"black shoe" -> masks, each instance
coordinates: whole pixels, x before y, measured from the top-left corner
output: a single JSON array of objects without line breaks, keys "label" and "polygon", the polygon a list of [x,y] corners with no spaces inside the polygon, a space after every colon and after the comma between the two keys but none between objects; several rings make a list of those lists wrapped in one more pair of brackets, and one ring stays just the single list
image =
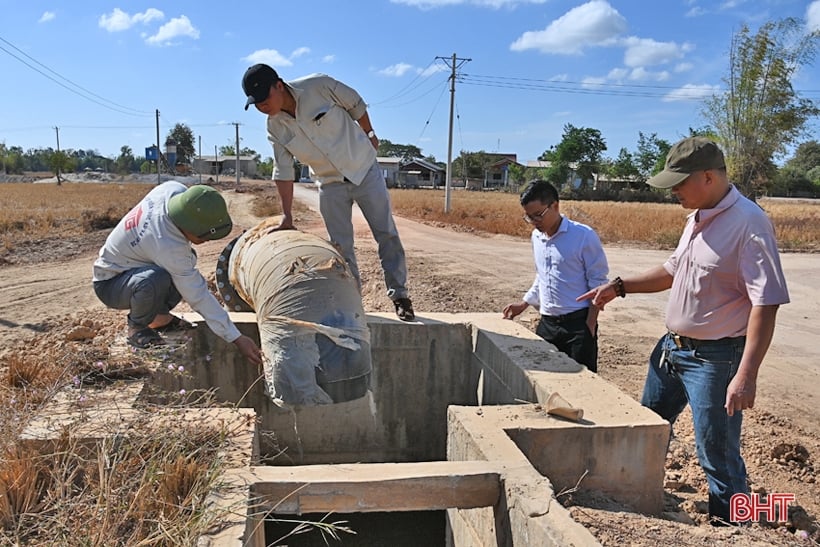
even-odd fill
[{"label": "black shoe", "polygon": [[411,301],[409,298],[399,298],[394,301],[397,316],[404,321],[415,321],[415,316]]}]

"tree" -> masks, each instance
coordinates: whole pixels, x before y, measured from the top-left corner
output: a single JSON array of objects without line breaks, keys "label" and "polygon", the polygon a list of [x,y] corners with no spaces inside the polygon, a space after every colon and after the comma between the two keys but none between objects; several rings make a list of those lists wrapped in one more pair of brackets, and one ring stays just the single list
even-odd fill
[{"label": "tree", "polygon": [[186,125],[178,122],[169,133],[167,139],[173,141],[176,145],[177,163],[184,164],[190,164],[195,156],[194,137],[193,131]]},{"label": "tree", "polygon": [[770,182],[774,158],[781,155],[805,133],[808,120],[820,112],[811,99],[803,98],[793,89],[791,80],[796,71],[813,61],[820,36],[820,30],[805,34],[802,22],[794,18],[765,23],[754,35],[745,24],[733,37],[729,53],[729,73],[724,79],[728,89],[706,100],[703,113],[712,124],[724,149],[730,178],[744,194],[753,199]]},{"label": "tree", "polygon": [[599,172],[602,159],[602,153],[608,148],[599,130],[591,128],[577,128],[571,124],[565,124],[561,142],[556,146],[544,152],[538,159],[544,161],[550,161],[552,165],[549,170],[550,181],[562,186],[568,179],[571,168],[574,169],[581,181],[581,188],[585,187],[588,180],[594,179],[596,173]]},{"label": "tree", "polygon": [[636,166],[641,178],[645,181],[655,174],[661,171],[664,167],[666,157],[671,146],[668,141],[658,138],[654,132],[647,137],[643,132],[639,132],[637,148],[637,152],[634,156]]},{"label": "tree", "polygon": [[494,158],[482,150],[477,152],[470,152],[462,150],[460,156],[453,160],[452,169],[452,177],[465,180],[469,178],[478,179],[483,179],[487,168],[492,162]]},{"label": "tree", "polygon": [[58,185],[61,183],[60,174],[73,171],[76,164],[74,160],[64,151],[55,151],[48,157],[48,163],[51,170],[56,176]]},{"label": "tree", "polygon": [[785,166],[793,168],[801,172],[806,173],[820,165],[820,141],[812,140],[803,143],[798,146],[793,157],[786,162]]},{"label": "tree", "polygon": [[423,157],[422,156],[422,152],[420,148],[414,145],[409,145],[395,144],[386,139],[382,140],[380,138],[379,142],[378,155],[385,157],[399,157],[405,161]]},{"label": "tree", "polygon": [[120,154],[115,161],[115,171],[120,174],[128,174],[132,169],[135,159],[131,148],[127,145],[123,145],[120,150]]},{"label": "tree", "polygon": [[643,178],[639,166],[635,160],[635,156],[625,148],[621,148],[618,157],[608,165],[607,171],[614,179],[622,181],[631,181]]}]

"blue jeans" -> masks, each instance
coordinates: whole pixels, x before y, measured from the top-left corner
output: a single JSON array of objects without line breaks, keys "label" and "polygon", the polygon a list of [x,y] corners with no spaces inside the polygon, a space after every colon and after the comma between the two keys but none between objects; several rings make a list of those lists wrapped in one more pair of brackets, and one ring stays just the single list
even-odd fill
[{"label": "blue jeans", "polygon": [[357,282],[361,286],[360,276],[354,251],[354,236],[352,220],[352,208],[354,201],[363,214],[378,245],[378,252],[389,299],[395,300],[409,297],[406,285],[407,277],[406,256],[392,214],[390,198],[384,178],[377,163],[375,162],[359,186],[350,182],[337,182],[322,185],[319,190],[319,201],[320,209],[330,240],[339,247]]},{"label": "blue jeans", "polygon": [[[727,388],[738,369],[744,346],[744,338],[713,341],[695,348],[678,348],[670,335],[664,335],[655,346],[650,358],[641,404],[673,423],[688,402],[692,411],[697,453],[700,464],[706,475],[709,489],[709,512],[711,517],[729,522],[729,508],[731,496],[736,493],[748,493],[747,473],[740,449],[742,413],[736,410],[730,418],[724,408]],[[662,366],[661,359],[664,349],[667,353],[668,369]]]},{"label": "blue jeans", "polygon": [[128,323],[129,327],[141,329],[148,326],[157,315],[169,313],[181,300],[181,296],[174,285],[170,274],[158,266],[148,266],[126,271],[111,279],[103,281],[96,281],[92,284],[99,300],[109,308],[130,310],[128,317]]}]

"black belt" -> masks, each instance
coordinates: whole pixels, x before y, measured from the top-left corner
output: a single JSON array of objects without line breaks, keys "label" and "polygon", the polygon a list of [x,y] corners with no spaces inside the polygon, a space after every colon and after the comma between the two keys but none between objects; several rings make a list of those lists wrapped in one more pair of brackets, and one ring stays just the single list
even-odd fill
[{"label": "black belt", "polygon": [[587,319],[589,308],[583,308],[578,310],[571,312],[567,314],[554,316],[544,315],[541,316],[544,320],[549,322],[556,323],[561,323],[574,320],[583,319]]},{"label": "black belt", "polygon": [[700,347],[711,346],[730,345],[741,346],[745,344],[746,336],[732,337],[725,337],[720,339],[710,340],[703,340],[686,337],[670,332],[668,336],[675,344],[678,349],[695,349]]}]

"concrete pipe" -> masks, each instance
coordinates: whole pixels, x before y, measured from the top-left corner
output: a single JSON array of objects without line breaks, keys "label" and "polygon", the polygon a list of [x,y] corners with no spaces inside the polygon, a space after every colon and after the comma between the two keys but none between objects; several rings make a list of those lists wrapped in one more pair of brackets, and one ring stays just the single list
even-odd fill
[{"label": "concrete pipe", "polygon": [[329,242],[315,235],[293,230],[270,231],[274,225],[269,219],[248,230],[227,246],[220,257],[216,275],[218,288],[228,308],[233,311],[256,311],[264,362],[265,383],[269,394],[277,403],[309,405],[336,403],[361,398],[368,391],[372,369],[369,331],[357,284],[343,257]]}]

